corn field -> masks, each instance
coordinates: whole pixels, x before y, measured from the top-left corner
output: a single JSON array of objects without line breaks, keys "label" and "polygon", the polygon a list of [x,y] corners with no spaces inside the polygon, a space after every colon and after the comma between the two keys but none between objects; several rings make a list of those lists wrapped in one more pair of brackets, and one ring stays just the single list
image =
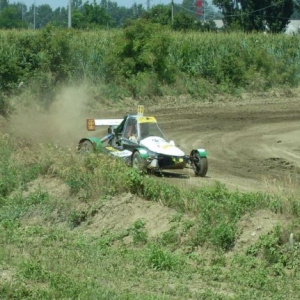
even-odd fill
[{"label": "corn field", "polygon": [[169,86],[169,89],[164,89],[165,94],[173,88],[177,88],[176,94],[202,92],[197,88],[208,84],[214,87],[214,92],[219,90],[232,91],[238,88],[264,90],[273,87],[284,86],[297,87],[300,79],[300,35],[287,35],[281,34],[273,35],[257,33],[250,34],[238,33],[180,33],[152,27],[153,25],[136,26],[132,31],[121,30],[85,31],[61,30],[48,27],[40,31],[0,31],[0,92],[7,94],[14,90],[23,81],[33,86],[36,93],[45,92],[45,86],[48,92],[54,87],[62,83],[86,81],[95,84],[100,84],[122,88],[124,93],[133,96],[144,96],[140,93],[162,93],[162,86]]}]

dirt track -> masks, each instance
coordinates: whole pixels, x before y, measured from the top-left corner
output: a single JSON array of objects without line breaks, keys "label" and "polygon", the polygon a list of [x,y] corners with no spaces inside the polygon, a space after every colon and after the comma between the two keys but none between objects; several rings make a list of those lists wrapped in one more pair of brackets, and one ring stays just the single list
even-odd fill
[{"label": "dirt track", "polygon": [[[179,99],[162,102],[150,107],[145,106],[145,113],[156,117],[167,138],[173,140],[187,153],[196,148],[205,148],[208,154],[209,168],[206,178],[195,178],[191,169],[184,172],[191,175],[188,179],[171,176],[168,180],[173,183],[185,186],[208,184],[218,181],[225,183],[228,188],[249,191],[267,190],[270,185],[278,185],[291,179],[299,183],[300,173],[300,96],[298,90],[288,97],[279,95],[272,97],[249,97],[249,99],[213,103],[185,104]],[[102,137],[102,133],[88,133],[85,128],[85,119],[89,117],[102,118],[121,118],[130,108],[134,113],[136,106],[136,101],[120,103],[123,107],[116,110],[112,108],[105,108],[100,104],[98,108],[93,109],[93,114],[86,113],[87,106],[81,103],[84,98],[81,94],[72,95],[69,101],[65,101],[66,96],[60,97],[61,101],[56,104],[59,108],[47,115],[22,115],[12,119],[6,125],[2,124],[3,131],[16,132],[21,136],[42,143],[51,141],[59,144],[63,141],[75,148],[80,139],[91,134]],[[78,99],[77,105],[72,104],[74,99]]]},{"label": "dirt track", "polygon": [[292,177],[298,181],[300,177],[300,99],[283,99],[269,102],[264,99],[243,103],[209,104],[193,108],[183,108],[176,110],[157,110],[155,114],[163,130],[169,139],[173,139],[187,154],[193,148],[204,148],[208,151],[209,170],[206,178],[196,178],[192,175],[189,179],[169,178],[170,182],[186,185],[200,185],[204,183],[211,183],[217,180],[225,184],[231,189],[239,189],[245,191],[266,190],[270,182],[277,184],[288,180]]}]

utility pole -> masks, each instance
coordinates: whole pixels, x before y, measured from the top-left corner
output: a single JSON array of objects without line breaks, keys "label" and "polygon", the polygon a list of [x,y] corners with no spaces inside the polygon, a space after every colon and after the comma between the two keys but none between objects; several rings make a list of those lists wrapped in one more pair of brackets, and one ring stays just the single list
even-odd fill
[{"label": "utility pole", "polygon": [[171,18],[173,24],[174,16],[174,0],[172,0],[171,3]]},{"label": "utility pole", "polygon": [[68,15],[68,28],[71,28],[72,26],[72,24],[71,19],[72,21],[71,12],[71,0],[69,0]]},{"label": "utility pole", "polygon": [[36,28],[36,1],[34,1],[34,31]]}]

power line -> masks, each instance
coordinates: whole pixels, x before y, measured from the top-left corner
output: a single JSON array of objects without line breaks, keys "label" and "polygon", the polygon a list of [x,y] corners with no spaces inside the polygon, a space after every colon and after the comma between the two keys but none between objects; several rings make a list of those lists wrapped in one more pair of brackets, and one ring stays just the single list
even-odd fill
[{"label": "power line", "polygon": [[[196,14],[198,13],[194,10],[189,9],[181,5],[177,4],[175,4],[176,6],[190,13]],[[212,9],[208,9],[207,7],[206,11],[205,9],[203,14],[204,16],[208,14],[205,13],[209,12],[211,12],[214,10]]]},{"label": "power line", "polygon": [[[284,0],[281,1],[275,4],[272,4],[268,6],[255,10],[248,12],[243,11],[243,15],[253,15],[257,12],[265,10],[269,8],[274,7],[286,1]],[[179,7],[182,9],[192,13],[195,13],[195,11],[188,9],[187,8],[177,4],[175,5]],[[226,15],[226,17],[240,17],[240,13],[238,14]],[[291,18],[278,17],[277,15],[276,18],[280,19],[289,19]],[[265,18],[275,18],[274,16],[265,16]]]},{"label": "power line", "polygon": [[[251,15],[255,13],[260,11],[265,10],[271,7],[277,6],[277,5],[282,3],[286,1],[284,0],[281,1],[275,4],[270,5],[266,7],[255,10],[248,12],[243,11],[243,14],[246,15]],[[235,16],[239,17],[241,15],[239,14],[234,14],[230,15],[226,15],[226,17],[235,17]]]}]

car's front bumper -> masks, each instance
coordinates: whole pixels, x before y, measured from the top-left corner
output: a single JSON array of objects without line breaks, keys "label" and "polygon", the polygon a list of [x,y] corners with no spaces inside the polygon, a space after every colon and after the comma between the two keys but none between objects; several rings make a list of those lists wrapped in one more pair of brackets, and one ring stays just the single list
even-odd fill
[{"label": "car's front bumper", "polygon": [[155,154],[157,155],[150,155],[148,159],[147,160],[147,168],[150,169],[181,169],[185,168],[188,162],[189,162],[189,158],[186,156],[172,156],[160,154]]}]

